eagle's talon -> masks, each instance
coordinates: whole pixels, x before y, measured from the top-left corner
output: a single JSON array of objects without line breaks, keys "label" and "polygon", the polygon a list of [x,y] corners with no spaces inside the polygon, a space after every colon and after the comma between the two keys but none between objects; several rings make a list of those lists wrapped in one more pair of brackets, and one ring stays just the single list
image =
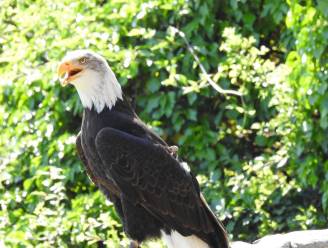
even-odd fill
[{"label": "eagle's talon", "polygon": [[176,158],[177,156],[178,148],[179,150],[178,146],[172,145],[174,146],[169,146],[168,148],[169,152],[172,156]]},{"label": "eagle's talon", "polygon": [[140,248],[139,243],[137,241],[133,240],[132,240],[129,246],[129,248]]}]

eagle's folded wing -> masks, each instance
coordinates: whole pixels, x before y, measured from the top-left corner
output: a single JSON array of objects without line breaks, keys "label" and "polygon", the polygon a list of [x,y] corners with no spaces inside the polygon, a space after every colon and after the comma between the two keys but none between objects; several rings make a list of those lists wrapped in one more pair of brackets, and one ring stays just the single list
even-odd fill
[{"label": "eagle's folded wing", "polygon": [[96,141],[96,148],[104,166],[103,171],[107,172],[121,190],[133,204],[140,204],[152,214],[159,219],[184,235],[190,235],[200,230],[204,233],[209,233],[214,232],[212,220],[208,216],[206,207],[201,199],[197,182],[190,173],[185,170],[173,156],[161,145],[155,145],[146,140],[121,131],[113,128],[104,128],[97,134]]}]

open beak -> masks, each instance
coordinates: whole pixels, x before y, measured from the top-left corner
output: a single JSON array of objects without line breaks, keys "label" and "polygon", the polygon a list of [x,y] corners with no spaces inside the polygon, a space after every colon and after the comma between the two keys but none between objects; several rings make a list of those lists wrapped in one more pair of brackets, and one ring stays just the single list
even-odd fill
[{"label": "open beak", "polygon": [[84,69],[81,67],[76,66],[71,62],[64,62],[59,65],[58,70],[59,81],[60,81],[62,86],[65,86],[71,82],[69,81],[71,81],[78,77],[79,76],[78,74]]}]

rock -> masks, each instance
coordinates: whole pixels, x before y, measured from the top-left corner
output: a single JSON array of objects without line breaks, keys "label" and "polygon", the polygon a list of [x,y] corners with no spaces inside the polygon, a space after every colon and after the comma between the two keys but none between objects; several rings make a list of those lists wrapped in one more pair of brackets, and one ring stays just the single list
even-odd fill
[{"label": "rock", "polygon": [[233,242],[232,241],[231,248],[328,248],[328,229],[326,230],[319,230],[299,231],[283,234],[278,234],[266,236],[256,241],[251,244],[239,241]]}]

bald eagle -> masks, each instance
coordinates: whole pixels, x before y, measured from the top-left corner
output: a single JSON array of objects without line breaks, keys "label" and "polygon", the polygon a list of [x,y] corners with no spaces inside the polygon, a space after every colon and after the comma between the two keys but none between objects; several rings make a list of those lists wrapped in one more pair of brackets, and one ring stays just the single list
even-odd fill
[{"label": "bald eagle", "polygon": [[59,65],[58,72],[62,85],[74,84],[84,108],[81,130],[77,137],[76,143],[79,156],[83,163],[90,178],[114,205],[117,212],[123,223],[124,231],[131,240],[130,247],[138,248],[144,240],[162,237],[169,248],[229,248],[226,232],[222,224],[210,209],[200,191],[198,182],[192,173],[184,167],[185,162],[177,158],[175,147],[171,147],[142,122],[122,93],[121,87],[111,69],[103,57],[91,51],[85,50],[69,51]]}]

